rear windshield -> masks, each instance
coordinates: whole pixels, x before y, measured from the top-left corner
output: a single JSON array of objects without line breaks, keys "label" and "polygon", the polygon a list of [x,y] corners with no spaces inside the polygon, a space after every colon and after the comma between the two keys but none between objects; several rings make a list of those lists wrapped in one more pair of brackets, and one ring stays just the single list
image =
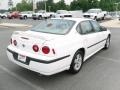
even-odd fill
[{"label": "rear windshield", "polygon": [[57,34],[62,34],[60,35],[65,34],[70,31],[70,30],[73,26],[75,23],[76,22],[71,20],[57,19],[48,19],[50,20],[45,20],[41,21],[41,23],[35,27],[31,29],[33,30],[32,31],[40,32],[44,33]]}]

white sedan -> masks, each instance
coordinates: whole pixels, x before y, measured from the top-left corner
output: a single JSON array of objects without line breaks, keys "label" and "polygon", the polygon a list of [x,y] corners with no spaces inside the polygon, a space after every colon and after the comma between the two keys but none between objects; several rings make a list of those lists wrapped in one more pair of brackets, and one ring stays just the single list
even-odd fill
[{"label": "white sedan", "polygon": [[65,18],[59,19],[61,18],[55,18],[57,19],[42,20],[40,24],[30,30],[26,31],[16,31],[12,34],[11,41],[10,45],[7,48],[7,54],[9,59],[16,64],[20,66],[39,73],[45,75],[50,75],[55,74],[62,71],[67,70],[74,74],[79,72],[83,64],[83,62],[100,50],[104,48],[104,49],[108,49],[110,44],[110,40],[111,34],[109,30],[105,28],[100,26],[96,21],[90,19],[78,18]]}]

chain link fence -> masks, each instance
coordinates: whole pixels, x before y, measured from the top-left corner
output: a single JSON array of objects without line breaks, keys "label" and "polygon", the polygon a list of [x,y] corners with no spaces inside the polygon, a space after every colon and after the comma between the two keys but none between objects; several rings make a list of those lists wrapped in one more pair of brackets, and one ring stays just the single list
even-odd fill
[{"label": "chain link fence", "polygon": [[120,15],[120,11],[115,11],[113,12],[107,12],[107,15],[109,15],[113,17],[114,18],[118,18]]}]

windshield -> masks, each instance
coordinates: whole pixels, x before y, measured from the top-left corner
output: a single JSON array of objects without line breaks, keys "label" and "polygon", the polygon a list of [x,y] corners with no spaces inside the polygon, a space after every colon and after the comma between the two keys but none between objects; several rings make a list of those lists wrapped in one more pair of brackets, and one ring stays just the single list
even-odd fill
[{"label": "windshield", "polygon": [[89,11],[88,9],[88,13],[99,13],[100,11],[101,10],[90,9]]},{"label": "windshield", "polygon": [[40,21],[42,22],[31,30],[34,31],[45,33],[56,34],[61,34],[61,35],[65,34],[71,29],[75,22],[75,21],[60,19],[52,19],[48,20]]}]

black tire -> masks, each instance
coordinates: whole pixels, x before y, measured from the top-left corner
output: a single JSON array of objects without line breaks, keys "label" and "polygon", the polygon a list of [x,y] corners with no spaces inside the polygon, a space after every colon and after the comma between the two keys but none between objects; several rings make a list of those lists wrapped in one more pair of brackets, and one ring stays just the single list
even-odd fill
[{"label": "black tire", "polygon": [[12,17],[7,17],[10,19],[12,19]]},{"label": "black tire", "polygon": [[97,21],[97,16],[95,16],[94,19],[95,20]]},{"label": "black tire", "polygon": [[24,19],[27,19],[27,16],[24,16]]},{"label": "black tire", "polygon": [[108,49],[110,46],[110,36],[108,36],[107,40],[106,38],[106,42],[104,48],[104,49]]},{"label": "black tire", "polygon": [[52,15],[51,14],[49,18],[52,18],[54,16]]},{"label": "black tire", "polygon": [[[74,56],[72,60],[72,62],[70,66],[69,72],[73,74],[75,74],[79,72],[82,67],[83,61],[83,52],[81,51],[77,51]],[[78,58],[78,56],[79,54],[80,58]],[[78,61],[77,59],[78,59],[79,59]],[[77,61],[76,63],[76,59]],[[78,68],[77,66],[78,64]],[[80,63],[80,64],[79,65],[79,63]]]},{"label": "black tire", "polygon": [[36,20],[36,18],[31,18],[34,20]]},{"label": "black tire", "polygon": [[7,16],[4,16],[0,18],[4,19],[7,18],[5,17]]},{"label": "black tire", "polygon": [[102,16],[102,20],[105,20],[105,16],[106,16],[105,14],[103,18]]},{"label": "black tire", "polygon": [[38,20],[41,20],[42,18],[42,16],[38,16]]},{"label": "black tire", "polygon": [[20,17],[19,19],[22,20],[24,18]]},{"label": "black tire", "polygon": [[14,19],[14,16],[12,16],[11,19]]}]

